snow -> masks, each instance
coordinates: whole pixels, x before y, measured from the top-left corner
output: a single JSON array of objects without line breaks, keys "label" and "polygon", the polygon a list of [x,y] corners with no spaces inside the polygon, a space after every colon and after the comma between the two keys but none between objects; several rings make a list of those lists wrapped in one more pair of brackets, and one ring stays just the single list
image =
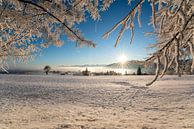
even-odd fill
[{"label": "snow", "polygon": [[180,78],[173,76],[166,76],[149,87],[144,86],[147,82],[153,79],[153,76],[79,76],[41,75],[0,75],[0,129],[67,129],[65,128],[74,129],[155,129],[194,129],[194,76],[184,76]]}]

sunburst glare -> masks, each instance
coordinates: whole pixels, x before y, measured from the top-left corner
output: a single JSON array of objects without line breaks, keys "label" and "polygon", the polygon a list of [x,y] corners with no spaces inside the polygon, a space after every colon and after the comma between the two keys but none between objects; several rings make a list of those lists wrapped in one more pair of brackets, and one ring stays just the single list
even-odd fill
[{"label": "sunburst glare", "polygon": [[127,57],[123,54],[118,57],[118,62],[122,64],[125,64],[127,60]]}]

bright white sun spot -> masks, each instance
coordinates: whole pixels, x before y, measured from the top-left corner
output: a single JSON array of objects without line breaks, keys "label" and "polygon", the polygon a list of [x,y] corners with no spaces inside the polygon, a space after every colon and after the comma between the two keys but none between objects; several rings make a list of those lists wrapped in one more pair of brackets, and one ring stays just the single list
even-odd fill
[{"label": "bright white sun spot", "polygon": [[119,61],[122,65],[123,64],[127,61],[127,57],[124,55],[120,55],[118,58],[118,63]]}]

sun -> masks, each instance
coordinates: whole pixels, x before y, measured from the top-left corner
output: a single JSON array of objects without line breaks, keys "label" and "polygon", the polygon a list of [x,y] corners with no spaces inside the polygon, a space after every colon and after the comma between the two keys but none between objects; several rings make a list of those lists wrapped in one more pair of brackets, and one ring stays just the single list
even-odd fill
[{"label": "sun", "polygon": [[127,61],[127,57],[123,54],[124,55],[120,55],[118,58],[118,62],[122,64],[123,64]]}]

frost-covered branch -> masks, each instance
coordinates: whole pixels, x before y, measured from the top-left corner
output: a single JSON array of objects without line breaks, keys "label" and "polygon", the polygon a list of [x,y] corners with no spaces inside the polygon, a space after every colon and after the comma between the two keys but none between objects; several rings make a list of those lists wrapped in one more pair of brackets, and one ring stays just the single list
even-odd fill
[{"label": "frost-covered branch", "polygon": [[[157,38],[158,38],[157,42],[154,47],[158,48],[157,49],[157,50],[151,57],[146,60],[147,63],[154,62],[152,61],[157,60],[158,56],[164,59],[164,67],[162,72],[161,73],[161,78],[164,75],[173,63],[174,62],[176,74],[177,73],[179,77],[181,75],[180,70],[181,70],[180,65],[181,60],[184,53],[180,54],[181,50],[185,48],[185,46],[190,45],[191,49],[191,44],[193,44],[193,42],[189,43],[189,39],[194,37],[193,36],[193,25],[194,13],[192,9],[187,5],[186,1],[181,1],[180,5],[176,11],[174,11],[174,15],[171,11],[171,15],[160,15],[156,17],[156,22],[158,18],[162,21],[158,21],[156,25],[159,25],[159,29],[156,28],[157,33],[156,34]],[[191,57],[194,58],[194,57],[191,53]],[[157,77],[153,80],[157,80]],[[191,66],[191,72],[192,70],[192,66]],[[165,31],[164,27],[165,28],[167,29]],[[171,61],[169,63],[168,59],[169,60]],[[171,7],[170,5],[169,8]]]},{"label": "frost-covered branch", "polygon": [[108,38],[111,33],[120,26],[122,26],[122,27],[117,38],[115,45],[115,47],[117,46],[123,34],[126,29],[130,29],[131,31],[132,36],[131,37],[130,43],[131,45],[134,35],[134,18],[137,12],[138,14],[139,24],[141,27],[140,17],[141,9],[142,3],[143,5],[144,0],[140,0],[131,10],[127,15],[127,16],[117,23],[107,32],[103,35],[103,38]]},{"label": "frost-covered branch", "polygon": [[55,19],[59,22],[65,26],[63,27],[66,27],[76,38],[82,42],[83,42],[89,45],[90,46],[96,47],[95,46],[95,44],[90,41],[88,41],[82,38],[77,34],[67,25],[63,22],[57,17],[50,12],[48,10],[41,6],[33,2],[26,0],[18,0],[18,1],[33,5],[41,9],[49,15]]},{"label": "frost-covered branch", "polygon": [[[21,58],[16,55],[23,55],[23,53],[28,53],[28,51],[34,52],[35,49],[39,50],[47,47],[51,45],[60,46],[64,43],[61,37],[65,35],[71,40],[76,42],[76,45],[86,45],[90,46],[95,47],[95,44],[91,41],[85,39],[82,35],[81,31],[74,25],[80,23],[86,20],[86,12],[89,13],[94,20],[99,18],[99,11],[106,6],[111,5],[108,3],[101,5],[97,2],[90,1],[84,0],[66,1],[60,0],[39,0],[35,1],[29,0],[0,0],[0,52],[2,55],[0,58],[0,64],[8,61],[7,53],[10,53],[13,49],[22,54],[13,55],[16,53],[12,53],[13,58]],[[32,45],[35,47],[30,47]]]},{"label": "frost-covered branch", "polygon": [[[194,57],[194,45],[192,41],[190,39],[188,42],[189,44],[190,52],[192,56],[193,57]],[[193,58],[191,68],[191,73],[194,74],[194,58]]]},{"label": "frost-covered branch", "polygon": [[159,75],[161,62],[160,63],[160,58],[161,57],[157,56],[157,66],[155,75],[154,79],[150,82],[145,85],[148,86],[149,86],[153,84],[157,79]]},{"label": "frost-covered branch", "polygon": [[168,48],[165,48],[163,55],[164,59],[164,68],[161,74],[161,78],[164,76],[168,68]]}]

